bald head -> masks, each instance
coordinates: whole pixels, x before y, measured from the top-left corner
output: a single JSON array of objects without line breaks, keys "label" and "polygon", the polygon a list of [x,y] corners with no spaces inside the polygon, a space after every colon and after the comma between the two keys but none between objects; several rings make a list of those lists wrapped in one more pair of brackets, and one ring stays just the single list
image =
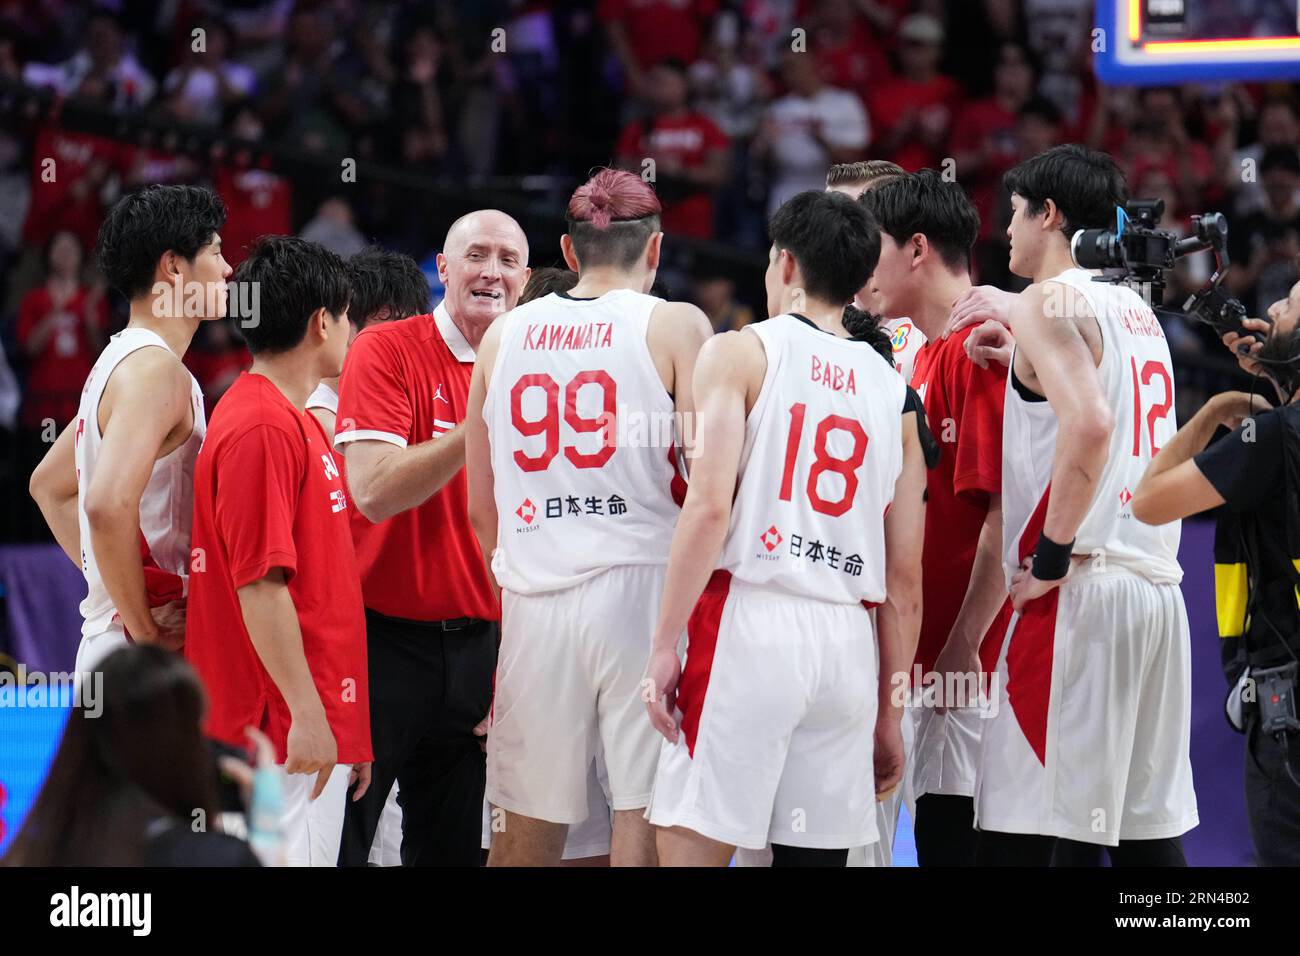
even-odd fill
[{"label": "bald head", "polygon": [[451,316],[472,344],[476,344],[483,331],[499,315],[515,307],[529,274],[527,238],[516,220],[499,210],[477,210],[456,220],[448,231],[443,248],[437,259],[440,278],[446,290],[444,302]]},{"label": "bald head", "polygon": [[521,254],[523,262],[527,266],[528,254],[528,244],[526,235],[516,220],[500,210],[486,209],[469,212],[454,221],[448,230],[443,246],[445,256],[454,251],[459,251],[473,241],[475,236],[493,236],[512,242]]}]

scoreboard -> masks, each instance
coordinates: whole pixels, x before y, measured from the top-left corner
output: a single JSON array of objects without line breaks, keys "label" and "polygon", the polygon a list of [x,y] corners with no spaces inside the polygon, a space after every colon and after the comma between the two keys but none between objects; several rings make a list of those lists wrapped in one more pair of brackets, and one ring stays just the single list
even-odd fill
[{"label": "scoreboard", "polygon": [[1300,0],[1096,0],[1096,26],[1092,38],[1096,71],[1101,80],[1113,84],[1155,85],[1222,80],[1300,80]]}]

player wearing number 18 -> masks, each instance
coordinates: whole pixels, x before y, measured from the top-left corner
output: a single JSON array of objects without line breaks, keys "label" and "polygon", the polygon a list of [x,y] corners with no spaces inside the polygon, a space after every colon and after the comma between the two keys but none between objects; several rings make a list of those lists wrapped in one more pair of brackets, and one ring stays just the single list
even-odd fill
[{"label": "player wearing number 18", "polygon": [[658,747],[655,735],[643,716],[640,684],[678,508],[674,413],[693,418],[692,377],[696,355],[712,329],[699,308],[649,296],[660,256],[659,202],[649,185],[630,173],[603,169],[575,192],[568,206],[569,230],[560,243],[566,261],[580,276],[572,291],[536,298],[494,322],[482,341],[471,382],[466,437],[470,518],[502,591],[502,638],[488,748],[487,797],[505,815],[504,828],[494,831],[489,865],[558,864],[568,828],[589,815],[588,772],[593,759],[604,760],[614,818],[610,854],[612,865],[654,865],[654,840],[642,813],[649,800]]},{"label": "player wearing number 18", "polygon": [[1073,266],[1069,244],[1076,229],[1107,227],[1125,198],[1123,177],[1109,156],[1072,145],[1055,147],[1008,172],[1005,182],[1012,199],[1010,271],[1034,281],[1011,305],[1010,326],[1016,341],[1004,403],[1002,478],[1004,571],[1015,611],[999,664],[999,708],[983,730],[975,789],[978,864],[1048,865],[1055,837],[1105,845],[1115,864],[1186,865],[1178,837],[1198,822],[1190,766],[1190,674],[1188,625],[1180,587],[1177,522],[1153,529],[1132,517],[1132,496],[1153,456],[1175,433],[1170,350],[1154,313],[1133,290]]},{"label": "player wearing number 18", "polygon": [[[874,270],[880,250],[879,232],[866,208],[838,193],[804,192],[789,200],[771,219],[767,321],[712,339],[701,352],[695,387],[703,439],[673,542],[665,591],[648,671],[650,719],[664,737],[650,812],[662,864],[725,866],[734,848],[773,847],[773,865],[845,865],[849,847],[870,845],[878,838],[873,792],[884,796],[900,782],[903,766],[901,697],[892,693],[915,654],[920,622],[920,566],[925,468],[904,381],[869,343],[849,339],[841,321],[843,310]],[[689,632],[684,671],[674,645],[683,627]],[[868,606],[878,605],[874,632]]]}]

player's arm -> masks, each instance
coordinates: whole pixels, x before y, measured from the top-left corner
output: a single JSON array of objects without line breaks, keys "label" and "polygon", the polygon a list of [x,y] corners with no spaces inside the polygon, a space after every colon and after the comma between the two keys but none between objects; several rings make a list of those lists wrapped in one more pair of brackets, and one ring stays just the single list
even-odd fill
[{"label": "player's arm", "polygon": [[904,765],[901,725],[907,674],[915,656],[921,625],[922,585],[921,559],[924,530],[924,493],[927,481],[923,453],[918,435],[915,415],[903,415],[903,466],[895,485],[894,496],[885,520],[886,600],[875,610],[879,661],[877,721],[874,736],[876,746],[873,754],[876,792],[882,799],[901,782]]},{"label": "player's arm", "polygon": [[980,645],[1006,598],[1006,586],[1002,562],[1002,515],[1001,494],[989,495],[989,507],[982,524],[968,586],[962,604],[945,645],[936,661],[935,669],[939,673],[978,674],[980,669],[978,655]]},{"label": "player's arm", "polygon": [[37,504],[56,541],[75,565],[81,566],[79,525],[77,504],[78,490],[75,460],[75,431],[76,419],[66,427],[34,470],[29,481],[29,492]]},{"label": "player's arm", "polygon": [[747,396],[752,383],[762,381],[764,356],[761,343],[753,333],[731,332],[710,339],[701,351],[695,368],[693,395],[698,412],[697,454],[683,507],[672,540],[659,619],[654,632],[643,695],[654,727],[672,742],[679,731],[673,711],[680,666],[676,648],[695,605],[717,565],[727,534],[743,444]]},{"label": "player's arm", "polygon": [[297,611],[289,591],[284,569],[273,566],[266,575],[236,589],[243,619],[256,654],[289,708],[291,717],[285,769],[288,773],[319,773],[310,798],[314,799],[323,791],[337,758],[337,743],[329,727],[322,701],[311,674],[305,655]]},{"label": "player's arm", "polygon": [[[1060,315],[1074,316],[1088,307],[1080,295],[1070,296],[1069,308],[1063,310],[1048,301],[1049,292],[1040,284],[1027,288],[1012,305],[1010,319],[1018,350],[1032,369],[1058,421],[1050,485],[1051,491],[1039,548],[1044,546],[1042,538],[1062,547],[1072,544],[1091,504],[1108,457],[1114,417],[1103,390],[1092,351],[1073,320]],[[1061,581],[1044,582],[1026,573],[1020,587],[1013,581],[1012,596],[1017,610]],[[1056,288],[1049,294],[1060,295]]]},{"label": "player's arm", "polygon": [[[500,323],[495,321],[485,333],[477,352],[469,391],[466,415],[464,423],[469,517],[489,571],[492,557],[497,545],[498,516],[495,499],[494,476],[491,459],[489,435],[483,413],[490,377],[490,370],[494,367],[499,347]],[[497,590],[495,575],[488,574],[493,586]]]},{"label": "player's arm", "polygon": [[137,642],[151,643],[181,636],[161,634],[151,614],[140,551],[140,502],[167,436],[190,415],[190,380],[175,356],[151,347],[134,353],[121,363],[105,390],[104,400],[109,401],[109,419],[103,429],[99,457],[84,498],[90,541],[104,586],[125,628]]},{"label": "player's arm", "polygon": [[414,444],[405,445],[414,417],[407,383],[393,347],[381,337],[362,332],[349,349],[341,379],[336,441],[344,450],[348,487],[358,508],[367,519],[376,523],[422,504],[440,490],[465,465],[463,425],[458,425],[434,438]]},{"label": "player's arm", "polygon": [[663,379],[673,398],[678,420],[683,424],[679,436],[688,470],[694,458],[696,433],[695,370],[702,347],[713,337],[713,329],[703,311],[690,303],[664,302],[653,311],[647,332],[647,344]]},{"label": "player's arm", "polygon": [[[1147,524],[1158,525],[1183,518],[1222,505],[1225,500],[1194,460],[1194,456],[1204,450],[1220,424],[1234,430],[1250,415],[1266,410],[1271,406],[1260,396],[1236,391],[1213,396],[1156,454],[1135,490],[1131,506],[1134,517]],[[1257,442],[1243,443],[1239,453],[1248,454],[1252,449],[1243,446]]]},{"label": "player's arm", "polygon": [[332,441],[335,431],[336,417],[334,412],[327,408],[320,406],[312,406],[307,409],[309,413],[313,415],[321,425],[326,435]]}]

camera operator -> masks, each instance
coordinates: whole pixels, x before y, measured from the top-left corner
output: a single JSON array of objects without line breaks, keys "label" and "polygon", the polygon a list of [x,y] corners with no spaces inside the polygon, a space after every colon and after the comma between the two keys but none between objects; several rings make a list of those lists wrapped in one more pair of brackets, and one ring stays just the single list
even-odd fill
[{"label": "camera operator", "polygon": [[[1300,558],[1300,406],[1291,396],[1300,355],[1300,285],[1298,281],[1286,296],[1267,309],[1270,322],[1245,318],[1242,333],[1228,332],[1222,339],[1246,371],[1258,376],[1268,375],[1283,403],[1274,409],[1261,395],[1235,391],[1213,396],[1155,457],[1138,486],[1131,504],[1133,515],[1147,524],[1162,524],[1226,504],[1215,527],[1216,599],[1225,673],[1233,689],[1226,702],[1230,723],[1248,736],[1245,781],[1247,811],[1259,865],[1300,865],[1300,724],[1295,721],[1294,689],[1300,642],[1296,558]],[[1211,445],[1210,441],[1220,424],[1234,431]],[[1262,342],[1249,338],[1251,332],[1265,333]]]}]

